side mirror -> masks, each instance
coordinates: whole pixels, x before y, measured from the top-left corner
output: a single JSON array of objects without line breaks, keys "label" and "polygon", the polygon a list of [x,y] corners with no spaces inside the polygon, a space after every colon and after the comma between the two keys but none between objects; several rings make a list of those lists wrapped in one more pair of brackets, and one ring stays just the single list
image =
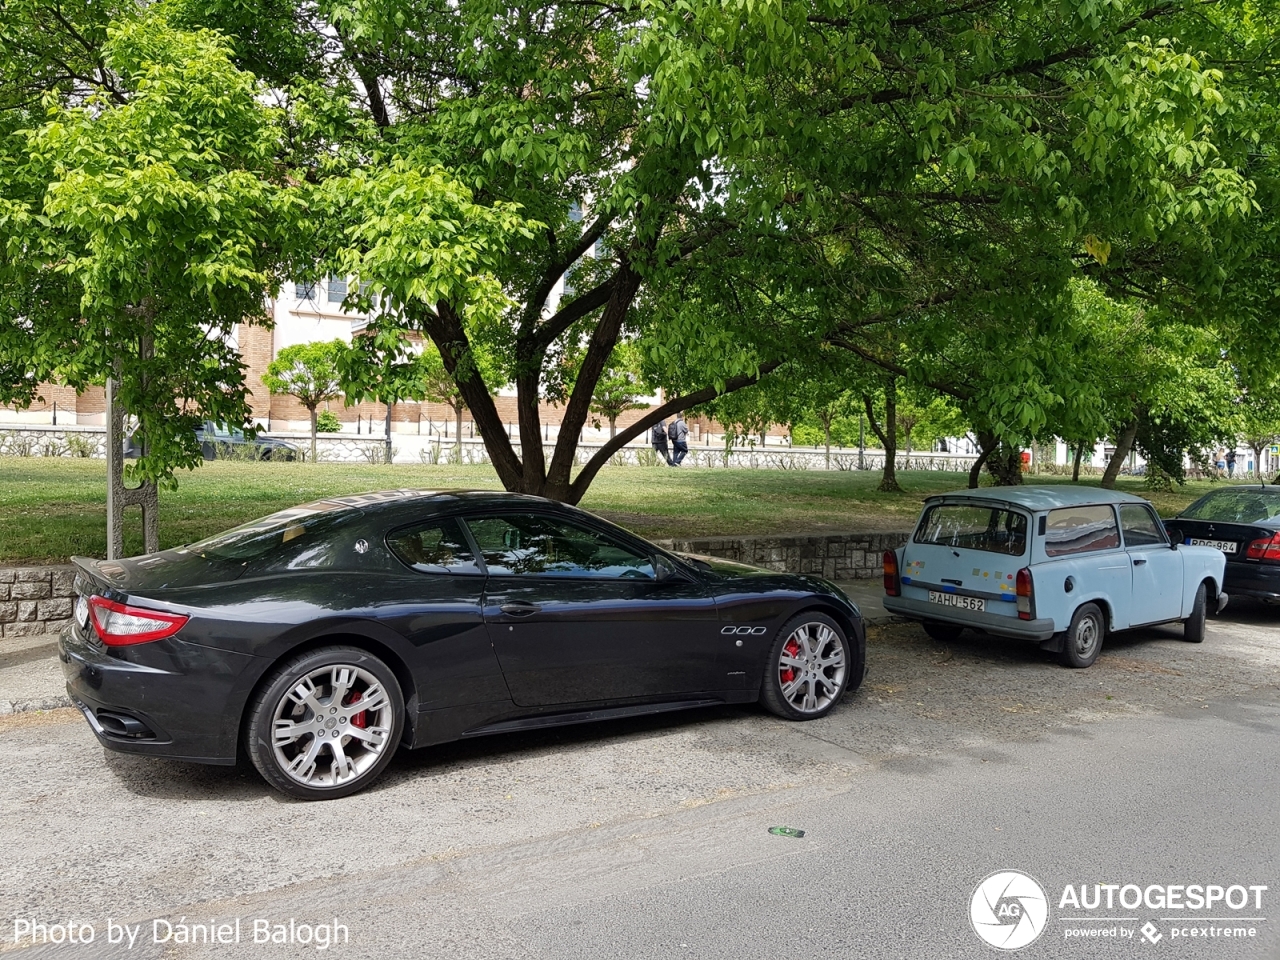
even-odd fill
[{"label": "side mirror", "polygon": [[1183,532],[1179,529],[1166,527],[1166,532],[1170,540],[1170,548],[1176,550],[1183,540]]},{"label": "side mirror", "polygon": [[676,570],[667,558],[660,554],[656,554],[653,559],[653,565],[655,573],[655,580],[660,583],[668,581],[676,575]]}]

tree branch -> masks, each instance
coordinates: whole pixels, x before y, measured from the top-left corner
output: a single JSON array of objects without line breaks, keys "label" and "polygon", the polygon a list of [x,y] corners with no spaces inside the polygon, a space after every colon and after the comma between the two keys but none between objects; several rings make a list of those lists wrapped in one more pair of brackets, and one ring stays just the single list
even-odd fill
[{"label": "tree branch", "polygon": [[599,451],[588,461],[571,484],[569,502],[576,504],[584,494],[598,472],[619,449],[669,415],[710,401],[756,383],[765,376],[781,366],[783,361],[775,360],[760,365],[757,374],[731,378],[726,381],[723,389],[708,387],[671,399],[657,407],[605,443]]}]

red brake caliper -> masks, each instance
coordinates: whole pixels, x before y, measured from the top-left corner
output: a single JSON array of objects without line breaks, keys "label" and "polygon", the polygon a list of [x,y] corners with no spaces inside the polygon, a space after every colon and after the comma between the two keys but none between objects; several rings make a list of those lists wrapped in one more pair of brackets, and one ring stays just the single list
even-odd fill
[{"label": "red brake caliper", "polygon": [[[367,711],[361,711],[351,717],[351,726],[362,729],[366,728],[367,722]],[[349,706],[358,702],[362,699],[361,693],[357,691],[352,693],[348,700],[344,705]]]},{"label": "red brake caliper", "polygon": [[[790,683],[794,680],[795,674],[794,669],[789,666],[784,666],[780,672],[780,678],[783,683]],[[789,640],[784,647],[784,652],[787,656],[794,657],[799,653],[799,645],[793,640]]]}]

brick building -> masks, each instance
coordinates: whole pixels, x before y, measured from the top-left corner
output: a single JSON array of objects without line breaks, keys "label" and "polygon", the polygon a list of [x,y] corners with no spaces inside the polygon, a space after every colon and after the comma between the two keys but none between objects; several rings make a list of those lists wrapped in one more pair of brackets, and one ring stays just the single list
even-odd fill
[{"label": "brick building", "polygon": [[[294,397],[270,394],[261,377],[280,350],[293,344],[338,339],[348,342],[365,327],[366,315],[342,309],[348,282],[330,277],[318,284],[289,283],[269,305],[275,326],[271,328],[241,323],[236,329],[235,344],[246,365],[250,404],[256,424],[274,433],[309,432],[309,413]],[[0,408],[0,421],[12,423],[78,425],[101,425],[105,423],[105,398],[103,388],[91,388],[79,394],[69,388],[45,384],[39,391],[39,398],[27,409]],[[452,436],[456,430],[454,411],[442,403],[404,401],[392,407],[392,433]],[[348,406],[340,399],[323,405],[343,423],[343,432],[385,435],[385,405],[368,401]],[[513,434],[519,421],[514,390],[502,389],[495,398],[498,414]],[[540,417],[547,440],[556,437],[563,412],[561,407],[541,403]],[[702,443],[723,432],[718,424],[690,419],[691,439]],[[643,409],[625,412],[618,420],[619,428],[630,425],[646,413]],[[589,422],[585,438],[599,440],[608,436],[607,422],[594,429]],[[464,437],[473,433],[470,415],[464,411]],[[660,403],[661,394],[638,399],[639,404]],[[783,432],[775,429],[775,438]]]}]

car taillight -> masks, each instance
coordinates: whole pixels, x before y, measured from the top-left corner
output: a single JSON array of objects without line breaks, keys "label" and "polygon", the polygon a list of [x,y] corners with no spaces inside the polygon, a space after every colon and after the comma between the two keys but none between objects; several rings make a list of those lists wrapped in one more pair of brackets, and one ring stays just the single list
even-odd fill
[{"label": "car taillight", "polygon": [[896,553],[891,550],[886,550],[883,555],[883,584],[886,595],[895,597],[900,595],[900,586]]},{"label": "car taillight", "polygon": [[1268,538],[1255,540],[1250,543],[1246,552],[1247,558],[1267,562],[1280,562],[1280,531]]},{"label": "car taillight", "polygon": [[1031,620],[1033,616],[1033,586],[1030,568],[1021,568],[1016,575],[1016,590],[1018,617],[1023,620]]},{"label": "car taillight", "polygon": [[155,641],[171,636],[179,631],[189,620],[188,616],[161,612],[127,605],[94,595],[88,601],[91,621],[97,634],[104,644],[110,646],[121,646]]}]

